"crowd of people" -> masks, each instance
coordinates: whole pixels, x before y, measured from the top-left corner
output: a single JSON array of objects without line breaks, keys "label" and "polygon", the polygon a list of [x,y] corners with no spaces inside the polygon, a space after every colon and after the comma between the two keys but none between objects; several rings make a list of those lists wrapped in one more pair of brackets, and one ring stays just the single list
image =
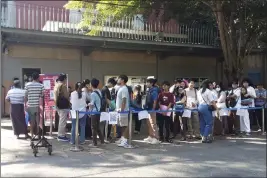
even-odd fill
[{"label": "crowd of people", "polygon": [[[267,108],[266,100],[267,93],[262,84],[258,84],[256,89],[253,87],[251,81],[246,77],[240,82],[234,79],[226,89],[222,84],[217,84],[207,79],[203,81],[199,88],[195,88],[195,80],[182,80],[176,79],[173,84],[167,81],[162,82],[160,85],[156,78],[147,78],[145,87],[143,89],[141,85],[131,86],[127,86],[128,78],[126,75],[121,75],[116,78],[110,78],[102,89],[99,89],[99,80],[95,78],[76,83],[74,91],[70,92],[67,86],[67,75],[61,73],[54,88],[54,98],[57,114],[59,118],[58,131],[58,141],[70,141],[71,145],[75,143],[76,116],[70,115],[72,121],[71,138],[66,137],[66,125],[70,110],[89,111],[94,112],[91,114],[79,113],[79,140],[80,144],[84,144],[86,139],[92,139],[92,147],[98,146],[97,137],[98,136],[101,144],[105,143],[104,135],[107,135],[108,140],[112,138],[111,133],[113,127],[116,128],[117,145],[125,148],[129,147],[128,141],[129,137],[129,112],[131,108],[137,111],[146,110],[159,110],[167,112],[149,112],[149,117],[146,121],[148,132],[148,137],[143,140],[152,144],[158,144],[162,142],[172,142],[180,133],[182,142],[188,139],[195,139],[202,140],[202,143],[212,143],[213,139],[213,135],[223,135],[228,134],[240,136],[245,135],[249,136],[251,132],[251,126],[256,122],[258,132],[263,129],[262,116],[262,109],[252,109],[255,107],[262,107]],[[20,81],[16,78],[13,86],[8,92],[6,98],[11,104],[11,116],[13,125],[14,133],[18,138],[21,133],[28,137],[26,122],[21,118],[24,118],[24,106],[27,102],[27,110],[30,116],[31,124],[31,137],[35,133],[34,129],[36,124],[39,105],[39,99],[43,95],[44,89],[43,85],[38,81],[39,75],[35,73],[32,76],[33,81],[26,84],[25,89],[21,89]],[[96,112],[105,112],[108,111],[114,111],[118,112],[118,123],[116,126],[108,125],[107,134],[105,129],[101,129],[100,124],[100,115]],[[139,134],[141,130],[142,121],[138,119],[138,113],[134,113],[133,116],[135,123],[134,133]],[[266,130],[266,121],[264,127]]]}]

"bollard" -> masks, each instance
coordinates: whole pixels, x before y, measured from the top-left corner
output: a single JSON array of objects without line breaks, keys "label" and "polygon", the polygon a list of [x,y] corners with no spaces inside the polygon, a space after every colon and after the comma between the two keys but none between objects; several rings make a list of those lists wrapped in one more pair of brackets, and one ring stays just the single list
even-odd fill
[{"label": "bollard", "polygon": [[53,123],[53,117],[52,116],[53,110],[52,106],[50,109],[50,136],[52,137]]},{"label": "bollard", "polygon": [[74,148],[72,148],[74,147],[70,148],[70,151],[78,152],[83,150],[83,148],[81,147],[79,147],[79,130],[78,132],[79,126],[79,111],[76,111],[76,120],[75,135],[75,144]]},{"label": "bollard", "polygon": [[262,112],[262,135],[265,135],[265,112],[264,114],[265,110],[264,106],[263,105]]},{"label": "bollard", "polygon": [[128,148],[133,148],[132,145],[132,120],[133,114],[131,109],[129,113],[130,114],[129,127],[128,126],[129,130],[129,145],[130,147]]}]

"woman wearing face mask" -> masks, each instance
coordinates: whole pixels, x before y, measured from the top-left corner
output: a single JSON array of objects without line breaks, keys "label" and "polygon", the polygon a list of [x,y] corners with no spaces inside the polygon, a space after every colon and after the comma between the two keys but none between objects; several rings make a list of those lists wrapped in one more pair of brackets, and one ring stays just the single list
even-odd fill
[{"label": "woman wearing face mask", "polygon": [[219,114],[217,121],[219,121],[218,126],[219,124],[218,128],[215,121],[215,131],[218,131],[218,134],[220,134],[224,136],[228,131],[228,128],[227,117],[229,113],[226,106],[226,93],[222,85],[222,84],[216,86],[216,90],[218,93],[218,99],[216,105],[219,110],[218,114]]},{"label": "woman wearing face mask", "polygon": [[[239,87],[238,86],[238,81],[237,79],[232,81],[232,88],[229,92],[228,97],[227,95],[226,105],[230,108],[235,108],[237,109],[241,107],[241,91]],[[228,119],[228,126],[229,134],[238,135],[240,131],[240,116],[236,114],[238,112],[235,110],[231,110]]]}]

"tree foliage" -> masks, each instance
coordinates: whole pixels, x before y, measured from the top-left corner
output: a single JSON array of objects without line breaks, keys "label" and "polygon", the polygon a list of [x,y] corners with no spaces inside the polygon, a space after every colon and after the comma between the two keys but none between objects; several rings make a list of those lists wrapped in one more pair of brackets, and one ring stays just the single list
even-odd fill
[{"label": "tree foliage", "polygon": [[[231,77],[238,78],[242,77],[244,69],[244,64],[248,56],[254,48],[258,48],[260,43],[260,39],[264,39],[266,42],[267,22],[267,0],[164,0],[129,0],[125,1],[119,0],[100,0],[96,1],[90,0],[86,0],[82,1],[70,1],[65,7],[69,9],[78,9],[83,8],[84,10],[81,26],[89,26],[93,23],[100,25],[108,18],[112,15],[112,19],[110,20],[116,21],[126,16],[131,17],[137,14],[143,14],[145,19],[149,17],[150,14],[154,14],[160,21],[166,22],[170,19],[174,19],[179,23],[213,24],[214,24],[218,27],[222,50],[224,57],[224,69],[227,80],[231,79]],[[96,18],[95,11],[97,12],[97,21]]]}]

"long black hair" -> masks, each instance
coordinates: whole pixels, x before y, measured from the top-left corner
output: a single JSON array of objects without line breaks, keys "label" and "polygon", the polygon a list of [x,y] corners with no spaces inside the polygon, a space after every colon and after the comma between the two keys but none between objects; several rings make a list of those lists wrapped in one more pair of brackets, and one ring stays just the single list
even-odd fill
[{"label": "long black hair", "polygon": [[85,86],[90,84],[90,80],[88,79],[84,79],[86,80],[83,80],[82,84],[82,88],[87,87]]},{"label": "long black hair", "polygon": [[78,95],[78,99],[81,99],[82,97],[82,90],[83,86],[81,82],[77,82],[75,85],[75,90],[77,91]]},{"label": "long black hair", "polygon": [[206,90],[207,89],[209,89],[209,84],[213,84],[212,83],[209,79],[207,79],[203,81],[201,85],[202,91],[203,94]]}]

